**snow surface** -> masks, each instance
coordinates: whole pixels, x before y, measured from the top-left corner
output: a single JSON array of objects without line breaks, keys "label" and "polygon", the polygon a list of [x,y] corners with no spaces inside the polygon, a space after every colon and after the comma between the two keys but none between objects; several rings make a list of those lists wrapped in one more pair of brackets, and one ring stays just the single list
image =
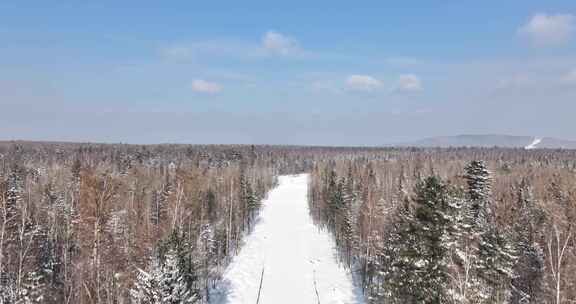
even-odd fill
[{"label": "snow surface", "polygon": [[363,304],[361,291],[354,286],[352,277],[349,271],[338,263],[333,239],[329,233],[316,227],[310,218],[307,197],[309,174],[300,175],[284,176],[279,177],[279,185],[269,193],[267,198],[263,203],[263,208],[260,219],[253,231],[245,240],[245,244],[224,274],[223,282],[212,295],[212,303],[227,304],[257,303],[259,286],[262,277],[262,286],[259,304],[281,304],[285,303],[296,304],[318,303],[327,304]]},{"label": "snow surface", "polygon": [[532,143],[527,146],[525,146],[525,149],[529,150],[537,148],[537,145],[541,143],[542,139],[543,138],[535,137]]}]

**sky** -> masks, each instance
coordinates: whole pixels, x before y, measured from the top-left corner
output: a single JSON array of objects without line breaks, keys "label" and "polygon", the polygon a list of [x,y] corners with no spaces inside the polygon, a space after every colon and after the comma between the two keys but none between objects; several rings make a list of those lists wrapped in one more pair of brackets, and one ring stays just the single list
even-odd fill
[{"label": "sky", "polygon": [[351,145],[368,146],[413,140],[433,136],[465,134],[499,134],[545,136],[576,140],[576,0],[452,1],[360,1],[51,1],[0,1],[0,139],[97,142],[154,143]]}]

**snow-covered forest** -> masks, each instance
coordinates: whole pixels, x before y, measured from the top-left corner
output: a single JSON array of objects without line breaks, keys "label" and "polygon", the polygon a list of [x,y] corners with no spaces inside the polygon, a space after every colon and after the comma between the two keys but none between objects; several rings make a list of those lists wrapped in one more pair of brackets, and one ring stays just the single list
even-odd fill
[{"label": "snow-covered forest", "polygon": [[[309,273],[296,273],[306,267],[287,267],[282,271],[294,271],[293,277],[302,276],[302,282],[315,282],[302,288],[276,288],[287,294],[276,299],[289,299],[291,294],[315,292],[317,298],[353,294],[344,285],[323,287],[328,277],[350,278],[365,303],[571,303],[576,301],[576,248],[573,225],[576,215],[576,150],[359,148],[216,145],[152,145],[148,146],[57,143],[0,142],[0,303],[213,303],[226,280],[234,277],[235,257],[250,256],[251,237],[261,242],[276,235],[258,229],[283,226],[310,234],[302,239],[317,241],[322,250],[301,251],[289,258],[306,257],[319,273],[317,282]],[[271,239],[268,260],[280,260],[279,254],[290,255],[291,242]],[[315,234],[317,229],[324,229],[337,247],[334,252],[349,275],[327,269],[341,267],[332,261],[324,234]],[[290,202],[305,198],[307,192],[309,208],[292,209]],[[298,214],[298,221],[274,222],[291,213]],[[260,303],[272,298],[265,282]],[[302,210],[309,211],[316,226],[300,215]],[[262,268],[252,270],[257,276],[255,283],[265,276]],[[297,173],[309,173],[292,179],[278,177]],[[329,303],[349,303],[345,295]],[[292,182],[297,192],[284,188]],[[253,247],[254,257],[261,247]]]},{"label": "snow-covered forest", "polygon": [[338,245],[340,257],[359,278],[357,284],[362,286],[368,303],[573,303],[576,299],[576,246],[573,226],[576,219],[576,193],[574,152],[541,150],[533,152],[517,149],[431,149],[427,150],[402,150],[383,152],[381,158],[350,158],[324,162],[314,167],[310,203],[316,220],[332,232]]}]

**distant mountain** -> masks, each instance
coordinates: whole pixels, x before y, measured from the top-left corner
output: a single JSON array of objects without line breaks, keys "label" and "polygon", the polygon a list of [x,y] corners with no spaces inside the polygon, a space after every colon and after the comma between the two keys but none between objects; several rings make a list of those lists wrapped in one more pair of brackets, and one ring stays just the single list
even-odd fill
[{"label": "distant mountain", "polygon": [[576,141],[566,140],[547,137],[523,136],[516,136],[491,134],[489,135],[467,135],[447,136],[426,138],[418,141],[395,144],[395,146],[426,147],[497,147],[516,148],[535,149],[540,148],[557,149],[561,148],[566,149],[576,149]]}]

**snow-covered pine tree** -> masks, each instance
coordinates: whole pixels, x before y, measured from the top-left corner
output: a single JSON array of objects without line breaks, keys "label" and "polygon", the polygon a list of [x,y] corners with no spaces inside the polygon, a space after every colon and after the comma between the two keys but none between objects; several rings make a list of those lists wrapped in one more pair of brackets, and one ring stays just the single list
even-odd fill
[{"label": "snow-covered pine tree", "polygon": [[405,201],[407,196],[408,196],[408,193],[405,187],[406,187],[406,177],[404,172],[404,168],[402,165],[400,168],[400,172],[398,177],[397,182],[396,190],[394,194],[393,205],[396,205],[401,203]]},{"label": "snow-covered pine tree", "polygon": [[334,232],[335,238],[339,246],[341,245],[341,232],[343,220],[344,192],[344,188],[345,180],[342,178],[339,179],[334,169],[330,168],[328,170],[325,194],[326,209],[324,213],[326,218],[326,222],[329,229]]},{"label": "snow-covered pine tree", "polygon": [[340,227],[341,231],[340,234],[345,251],[345,259],[349,266],[351,265],[354,252],[356,252],[358,248],[357,221],[358,197],[354,187],[354,183],[352,175],[350,171],[344,185],[342,191],[342,200],[341,205],[338,210],[341,221]]},{"label": "snow-covered pine tree", "polygon": [[10,218],[14,217],[17,212],[17,209],[21,207],[22,202],[24,193],[24,182],[22,176],[24,171],[19,167],[15,167],[8,176],[7,181],[7,187],[5,195],[5,201],[6,217]]},{"label": "snow-covered pine tree", "polygon": [[38,304],[45,303],[45,299],[44,295],[45,289],[44,283],[42,283],[43,279],[44,279],[42,275],[36,272],[29,272],[24,279],[22,286],[19,291],[18,298],[14,302],[14,304]]},{"label": "snow-covered pine tree", "polygon": [[346,261],[350,267],[350,265],[352,262],[352,257],[357,248],[358,244],[356,232],[356,221],[353,213],[352,206],[348,203],[346,203],[341,210],[342,214],[342,218],[341,235],[345,250],[345,255]]},{"label": "snow-covered pine tree", "polygon": [[141,269],[137,269],[136,280],[135,278],[134,287],[130,291],[132,303],[137,304],[158,304],[162,303],[159,289],[158,284],[158,279],[160,276],[161,267],[159,264],[159,259],[155,258],[151,264],[149,273]]},{"label": "snow-covered pine tree", "polygon": [[487,225],[488,218],[490,215],[490,209],[488,205],[489,204],[491,189],[491,181],[490,172],[488,171],[486,163],[483,161],[476,160],[469,163],[465,168],[465,176],[468,186],[468,194],[471,204],[471,210],[475,221],[476,221],[475,225],[482,226]]},{"label": "snow-covered pine tree", "polygon": [[159,256],[161,260],[171,251],[175,253],[177,257],[178,265],[181,274],[188,287],[192,292],[196,293],[200,285],[199,280],[198,266],[199,260],[197,254],[197,250],[191,250],[194,248],[194,244],[190,240],[188,236],[175,230],[170,234],[169,238],[162,242],[159,247]]},{"label": "snow-covered pine tree", "polygon": [[150,215],[151,222],[155,225],[158,226],[166,216],[166,210],[169,200],[170,196],[173,191],[173,187],[170,178],[169,174],[166,174],[165,181],[160,189],[153,193],[153,197],[151,202]]},{"label": "snow-covered pine tree", "polygon": [[14,303],[17,298],[18,294],[17,288],[14,280],[8,276],[8,273],[4,272],[0,274],[2,275],[0,283],[0,304],[10,304]]},{"label": "snow-covered pine tree", "polygon": [[19,211],[22,205],[24,189],[19,167],[16,167],[11,170],[2,186],[3,193],[0,193],[0,231],[1,229],[0,239],[0,304],[11,303],[18,296],[18,290],[15,277],[10,264],[11,255],[17,244],[17,230],[20,220],[18,219]]},{"label": "snow-covered pine tree", "polygon": [[446,287],[448,276],[448,270],[445,264],[447,249],[444,243],[444,237],[452,222],[450,206],[447,193],[447,187],[438,177],[432,176],[419,182],[416,186],[413,210],[406,206],[403,211],[399,213],[399,222],[395,225],[394,230],[390,237],[386,256],[390,257],[386,283],[389,287],[392,298],[392,303],[443,303],[446,298]]},{"label": "snow-covered pine tree", "polygon": [[345,218],[346,211],[345,206],[345,191],[344,193],[345,185],[345,179],[341,177],[338,181],[335,191],[332,196],[332,200],[330,202],[330,207],[332,211],[333,217],[335,236],[338,245],[342,245],[344,239],[343,234],[343,229]]},{"label": "snow-covered pine tree", "polygon": [[487,303],[506,303],[510,297],[510,286],[513,275],[513,267],[516,261],[515,248],[512,235],[509,231],[499,231],[494,222],[492,216],[491,191],[491,178],[490,173],[485,162],[476,160],[469,163],[465,168],[465,176],[468,186],[467,193],[468,205],[462,208],[464,222],[463,231],[468,236],[463,238],[470,244],[470,258],[474,258],[473,269],[479,286],[473,290],[475,296]]},{"label": "snow-covered pine tree", "polygon": [[532,193],[532,189],[526,180],[522,180],[518,188],[518,207],[518,219],[514,226],[516,237],[516,248],[518,256],[518,260],[514,268],[514,277],[512,280],[513,289],[512,294],[511,303],[516,304],[540,303],[542,300],[542,295],[545,266],[544,254],[543,250],[537,241],[543,224],[545,220],[545,215],[537,206]]},{"label": "snow-covered pine tree", "polygon": [[[239,188],[240,192],[239,196],[240,200],[242,224],[241,230],[243,230],[250,227],[252,218],[252,212],[251,208],[254,207],[253,197],[253,193],[252,188],[244,173],[244,169],[241,169],[239,181]],[[252,206],[249,205],[252,204]]]},{"label": "snow-covered pine tree", "polygon": [[183,277],[180,268],[177,253],[173,250],[166,253],[164,262],[159,280],[159,287],[162,303],[169,304],[176,304],[195,303],[199,300],[196,293],[192,292]]},{"label": "snow-covered pine tree", "polygon": [[478,255],[477,262],[475,266],[478,274],[483,283],[483,291],[481,295],[484,299],[484,303],[508,303],[510,296],[510,286],[514,273],[514,267],[517,258],[515,254],[515,250],[512,240],[512,235],[508,232],[499,231],[494,227],[490,227],[482,233],[478,249]]},{"label": "snow-covered pine tree", "polygon": [[260,200],[259,199],[254,192],[252,185],[249,183],[247,183],[245,196],[247,212],[248,227],[252,227],[251,226],[256,215],[261,206]]},{"label": "snow-covered pine tree", "polygon": [[199,269],[202,280],[203,278],[202,287],[204,290],[203,296],[209,301],[209,293],[210,283],[216,279],[216,265],[214,265],[215,254],[216,248],[215,237],[213,228],[208,224],[202,226],[197,246],[198,250],[196,254],[198,258]]},{"label": "snow-covered pine tree", "polygon": [[335,170],[331,168],[327,168],[328,172],[326,175],[326,179],[327,179],[325,183],[326,187],[324,191],[325,196],[323,200],[326,202],[326,206],[327,210],[323,213],[326,217],[326,221],[330,229],[334,229],[335,223],[336,213],[337,207],[341,198],[341,192],[339,188],[338,178]]},{"label": "snow-covered pine tree", "polygon": [[43,233],[38,243],[38,252],[36,256],[38,268],[38,274],[42,277],[42,281],[45,285],[46,293],[44,294],[44,298],[53,300],[52,296],[56,297],[61,286],[62,282],[61,274],[62,264],[60,257],[56,252],[55,243],[47,233]]},{"label": "snow-covered pine tree", "polygon": [[82,164],[81,160],[78,156],[76,157],[75,157],[74,161],[70,169],[73,179],[78,180],[80,179],[80,175],[82,168]]},{"label": "snow-covered pine tree", "polygon": [[476,213],[474,207],[470,202],[470,196],[464,194],[465,190],[460,188],[452,188],[449,195],[453,213],[453,220],[447,235],[445,237],[445,243],[449,251],[447,258],[448,267],[450,270],[448,293],[451,303],[460,303],[465,304],[482,302],[484,289],[482,280],[478,277],[477,272],[476,265],[478,258],[478,249],[480,241],[481,231],[486,226],[477,224],[484,221],[478,221],[475,215]]},{"label": "snow-covered pine tree", "polygon": [[213,190],[212,189],[208,189],[205,199],[207,216],[210,222],[210,223],[214,224],[217,218],[218,214],[216,196]]},{"label": "snow-covered pine tree", "polygon": [[144,304],[185,304],[198,303],[199,299],[198,294],[191,289],[185,281],[180,268],[180,264],[177,252],[171,248],[164,256],[164,261],[153,260],[149,273],[140,269],[134,287],[130,292],[133,303]]},{"label": "snow-covered pine tree", "polygon": [[396,206],[390,219],[392,220],[388,225],[387,232],[382,239],[377,232],[373,232],[370,236],[373,251],[367,262],[366,285],[369,303],[403,303],[404,300],[410,299],[408,293],[404,294],[404,289],[410,289],[412,284],[413,260],[403,258],[418,242],[416,235],[412,233],[412,227],[416,221],[413,211],[408,200],[407,200]]}]

